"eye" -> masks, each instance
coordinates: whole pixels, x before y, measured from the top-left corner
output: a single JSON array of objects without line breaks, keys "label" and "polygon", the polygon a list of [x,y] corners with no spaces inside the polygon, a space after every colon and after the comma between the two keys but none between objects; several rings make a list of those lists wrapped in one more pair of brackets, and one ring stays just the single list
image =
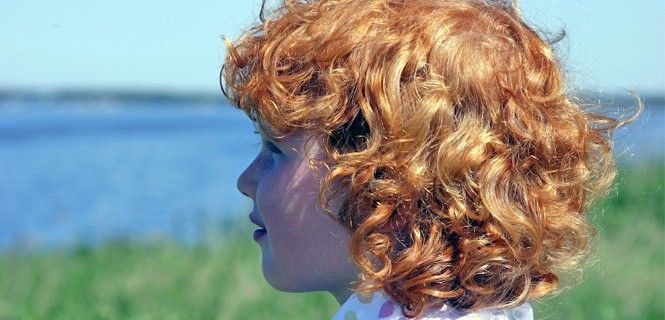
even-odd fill
[{"label": "eye", "polygon": [[[278,154],[282,154],[282,152],[275,144],[268,140],[262,139],[262,143],[270,152]],[[254,131],[255,134],[261,134],[257,131]]]},{"label": "eye", "polygon": [[264,140],[263,144],[268,150],[274,153],[280,154],[282,153],[280,149],[271,142],[269,141]]}]

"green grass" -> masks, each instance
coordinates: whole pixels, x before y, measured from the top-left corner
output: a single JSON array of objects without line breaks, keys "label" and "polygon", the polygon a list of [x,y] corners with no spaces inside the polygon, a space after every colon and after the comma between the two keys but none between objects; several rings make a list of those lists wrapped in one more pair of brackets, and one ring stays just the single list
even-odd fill
[{"label": "green grass", "polygon": [[[0,256],[0,319],[329,319],[339,306],[327,292],[296,294],[278,292],[265,283],[260,270],[260,250],[252,240],[247,222],[242,222],[236,230],[206,246],[185,246],[163,240],[143,243],[113,242],[93,249],[84,247],[62,251],[26,254],[14,252]],[[559,295],[534,303],[537,319],[665,319],[665,251],[664,202],[665,164],[661,161],[636,168],[620,168],[617,191],[597,205],[591,216],[599,228],[593,261],[579,282]]]},{"label": "green grass", "polygon": [[278,292],[268,286],[263,279],[260,269],[260,251],[248,231],[237,237],[224,239],[219,246],[187,247],[162,241],[153,243],[111,243],[96,249],[81,248],[70,252],[46,253],[28,257],[12,256],[2,258],[0,265],[0,319],[191,319],[270,319],[274,317],[289,319],[315,319],[328,314],[332,315],[336,308],[335,302],[329,294],[320,293],[306,294],[291,294]]},{"label": "green grass", "polygon": [[580,282],[571,284],[572,288],[552,298],[535,303],[537,319],[665,319],[665,161],[655,160],[643,166],[632,168],[620,167],[617,179],[617,188],[607,197],[595,206],[590,215],[598,230],[594,253],[591,259],[592,263],[584,273]]}]

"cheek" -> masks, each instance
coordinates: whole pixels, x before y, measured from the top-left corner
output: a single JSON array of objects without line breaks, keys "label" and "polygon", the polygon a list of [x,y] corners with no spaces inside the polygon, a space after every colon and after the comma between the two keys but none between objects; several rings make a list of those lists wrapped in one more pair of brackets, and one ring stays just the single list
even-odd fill
[{"label": "cheek", "polygon": [[265,215],[270,215],[270,212],[274,210],[276,206],[280,206],[286,199],[288,192],[284,189],[288,188],[290,182],[288,176],[292,174],[285,165],[273,159],[268,159],[258,182],[256,193],[256,197],[257,205],[261,206],[261,213]]},{"label": "cheek", "polygon": [[298,197],[294,192],[294,184],[297,178],[293,169],[286,161],[273,160],[269,160],[270,165],[266,167],[259,180],[256,191],[256,203],[265,223],[270,224],[274,224],[283,220],[287,217],[288,210],[291,205]]},{"label": "cheek", "polygon": [[296,241],[310,233],[312,228],[317,228],[321,223],[319,215],[323,211],[318,203],[318,194],[320,186],[320,178],[309,167],[309,163],[298,163],[278,160],[273,163],[272,169],[267,171],[259,183],[257,190],[257,206],[267,226],[271,241],[283,242]]}]

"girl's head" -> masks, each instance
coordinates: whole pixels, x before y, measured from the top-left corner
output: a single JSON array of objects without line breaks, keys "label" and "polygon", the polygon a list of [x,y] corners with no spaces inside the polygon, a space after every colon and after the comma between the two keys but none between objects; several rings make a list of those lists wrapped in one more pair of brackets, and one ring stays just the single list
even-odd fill
[{"label": "girl's head", "polygon": [[585,216],[589,203],[606,192],[615,174],[610,135],[622,122],[582,110],[564,91],[563,77],[550,45],[522,21],[515,6],[499,1],[461,0],[336,0],[305,1],[287,0],[229,47],[222,73],[225,94],[254,121],[269,140],[285,141],[293,153],[271,153],[268,145],[240,178],[239,189],[255,201],[253,217],[263,219],[268,231],[262,243],[265,277],[280,290],[336,290],[351,285],[360,293],[383,289],[411,315],[443,301],[460,308],[510,307],[554,291],[561,272],[574,267],[586,251],[590,228]]}]

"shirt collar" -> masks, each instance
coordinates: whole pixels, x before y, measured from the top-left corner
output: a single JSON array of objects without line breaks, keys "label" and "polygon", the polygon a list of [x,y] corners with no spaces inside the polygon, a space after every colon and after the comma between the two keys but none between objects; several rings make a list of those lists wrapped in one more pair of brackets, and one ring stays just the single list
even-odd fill
[{"label": "shirt collar", "polygon": [[[393,301],[383,290],[379,290],[368,296],[363,296],[353,293],[340,307],[332,319],[335,320],[360,320],[373,319],[389,320],[406,319],[401,310],[400,305]],[[421,319],[462,320],[495,320],[533,320],[533,312],[529,303],[525,303],[513,309],[487,309],[471,313],[463,313],[444,304],[441,308],[427,310],[424,314]]]}]

